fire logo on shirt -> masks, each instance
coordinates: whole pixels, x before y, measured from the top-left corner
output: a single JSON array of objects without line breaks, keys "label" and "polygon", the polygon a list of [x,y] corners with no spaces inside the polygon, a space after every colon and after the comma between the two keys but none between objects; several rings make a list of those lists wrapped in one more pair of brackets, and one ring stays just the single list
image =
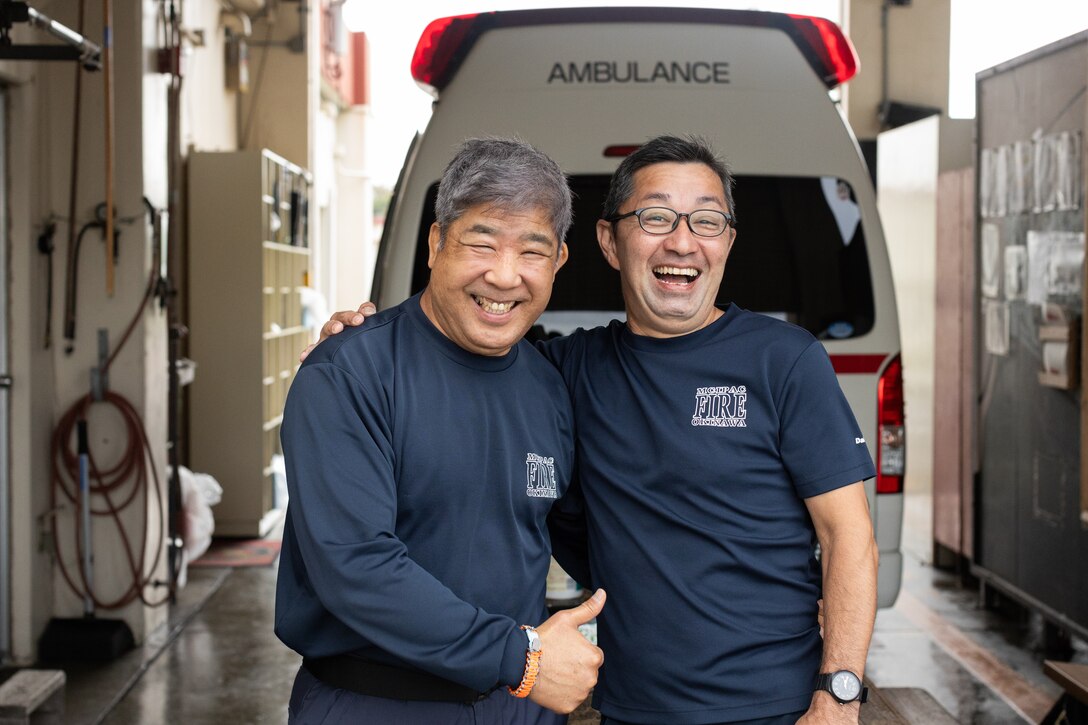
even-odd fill
[{"label": "fire logo on shirt", "polygon": [[532,497],[557,499],[557,487],[555,478],[554,463],[554,457],[544,457],[533,453],[529,453],[526,460],[527,478],[527,496]]},{"label": "fire logo on shirt", "polygon": [[695,411],[692,420],[692,426],[737,427],[746,427],[746,405],[747,397],[746,386],[733,386],[701,387],[696,390]]}]

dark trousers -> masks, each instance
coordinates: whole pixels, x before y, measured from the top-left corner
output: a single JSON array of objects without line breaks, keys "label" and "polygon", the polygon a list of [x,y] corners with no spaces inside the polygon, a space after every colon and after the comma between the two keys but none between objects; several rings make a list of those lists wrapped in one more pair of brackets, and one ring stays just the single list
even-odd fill
[{"label": "dark trousers", "polygon": [[[804,715],[806,710],[782,715],[727,723],[719,723],[715,725],[795,725],[798,720]],[[602,715],[601,720],[601,725],[633,725],[624,721],[620,721]],[[664,723],[659,725],[668,725]]]},{"label": "dark trousers", "polygon": [[398,700],[364,695],[330,686],[322,682],[302,666],[296,676],[289,703],[289,725],[566,725],[567,718],[540,707],[527,699],[514,698],[502,687],[486,698],[471,704]]}]

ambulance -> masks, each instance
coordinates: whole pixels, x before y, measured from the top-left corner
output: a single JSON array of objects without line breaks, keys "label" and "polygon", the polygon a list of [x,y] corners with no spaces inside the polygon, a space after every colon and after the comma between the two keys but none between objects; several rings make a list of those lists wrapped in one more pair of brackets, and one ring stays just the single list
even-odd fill
[{"label": "ambulance", "polygon": [[557,278],[552,299],[534,334],[550,335],[603,324],[625,315],[618,274],[606,263],[597,246],[595,228],[612,173],[623,158],[648,139],[661,134],[704,136],[726,158],[735,174],[736,242],[727,264],[719,300],[792,322],[809,330],[825,345],[878,468],[878,476],[866,484],[880,555],[879,606],[892,606],[900,588],[905,448],[902,374],[895,294],[871,179],[854,137],[831,93],[858,71],[855,50],[836,24],[823,18],[753,11],[638,7],[634,8],[569,8],[480,13],[435,19],[423,32],[412,60],[412,76],[435,97],[432,120],[410,146],[384,226],[372,296],[381,309],[397,303],[426,286],[427,239],[439,177],[458,144],[470,136],[517,136],[553,157],[568,175],[575,198],[575,221],[567,239],[571,257]]}]

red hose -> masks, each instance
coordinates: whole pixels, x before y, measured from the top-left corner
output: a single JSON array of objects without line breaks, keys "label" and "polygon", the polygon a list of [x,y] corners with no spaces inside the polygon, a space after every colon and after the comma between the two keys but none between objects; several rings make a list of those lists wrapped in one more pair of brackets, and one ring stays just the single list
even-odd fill
[{"label": "red hose", "polygon": [[[59,516],[51,527],[56,560],[63,578],[74,593],[81,598],[88,595],[97,609],[119,609],[138,599],[148,606],[159,606],[169,601],[175,584],[168,582],[170,592],[160,600],[150,601],[143,592],[146,587],[155,583],[152,577],[159,564],[166,534],[163,493],[148,438],[138,411],[124,396],[107,389],[100,404],[110,405],[118,411],[124,422],[126,445],[119,461],[108,469],[101,471],[91,451],[89,455],[90,471],[89,494],[103,497],[105,508],[91,508],[92,516],[111,518],[122,541],[131,581],[128,589],[112,600],[104,601],[96,596],[80,566],[80,586],[73,579],[64,563],[59,536]],[[74,447],[77,420],[86,419],[89,409],[97,402],[88,394],[78,400],[65,412],[54,431],[52,442],[52,479],[50,509],[56,513],[61,497],[78,506],[78,452]],[[158,274],[158,254],[152,260],[152,270],[141,304],[105,364],[103,374],[107,371],[125,345],[154,295]],[[149,488],[154,495],[159,516],[159,527],[154,560],[144,573],[148,523],[146,513],[150,495]],[[138,551],[134,553],[129,534],[120,514],[135,502],[143,506],[144,516]],[[83,561],[80,517],[75,515],[77,559]],[[150,469],[153,486],[147,480]]]},{"label": "red hose", "polygon": [[[168,596],[153,602],[145,596],[144,589],[153,583],[152,577],[160,561],[165,533],[161,485],[147,436],[138,413],[129,401],[118,393],[107,391],[100,404],[111,406],[119,412],[124,422],[127,444],[119,461],[105,471],[100,469],[92,451],[89,455],[90,471],[89,491],[92,496],[100,496],[105,502],[105,508],[91,508],[92,516],[111,519],[122,541],[125,557],[132,580],[128,589],[112,600],[100,599],[93,590],[93,583],[87,582],[80,566],[80,584],[74,581],[61,555],[57,521],[51,528],[58,567],[65,581],[78,596],[88,595],[98,609],[119,609],[138,599],[148,606],[158,606],[168,602]],[[78,502],[78,454],[74,447],[77,420],[84,419],[95,402],[90,395],[86,395],[69,408],[54,431],[52,447],[53,485],[51,489],[51,507],[55,512],[61,496],[75,506]],[[154,559],[145,574],[148,522],[145,516],[136,552],[121,516],[122,512],[135,502],[146,509],[153,493],[159,513],[159,528]],[[76,515],[76,536],[77,559],[82,560],[81,525]]]}]

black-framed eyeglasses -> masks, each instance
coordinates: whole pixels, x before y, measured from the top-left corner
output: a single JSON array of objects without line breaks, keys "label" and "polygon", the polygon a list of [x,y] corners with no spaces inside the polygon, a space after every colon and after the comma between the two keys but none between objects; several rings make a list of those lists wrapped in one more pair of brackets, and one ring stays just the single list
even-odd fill
[{"label": "black-framed eyeglasses", "polygon": [[636,217],[641,228],[649,234],[662,235],[670,233],[677,228],[681,217],[685,217],[689,230],[697,236],[710,237],[720,236],[733,221],[732,215],[718,210],[702,209],[686,213],[676,211],[666,207],[646,207],[627,213],[607,218],[606,221],[614,223],[632,216]]}]

